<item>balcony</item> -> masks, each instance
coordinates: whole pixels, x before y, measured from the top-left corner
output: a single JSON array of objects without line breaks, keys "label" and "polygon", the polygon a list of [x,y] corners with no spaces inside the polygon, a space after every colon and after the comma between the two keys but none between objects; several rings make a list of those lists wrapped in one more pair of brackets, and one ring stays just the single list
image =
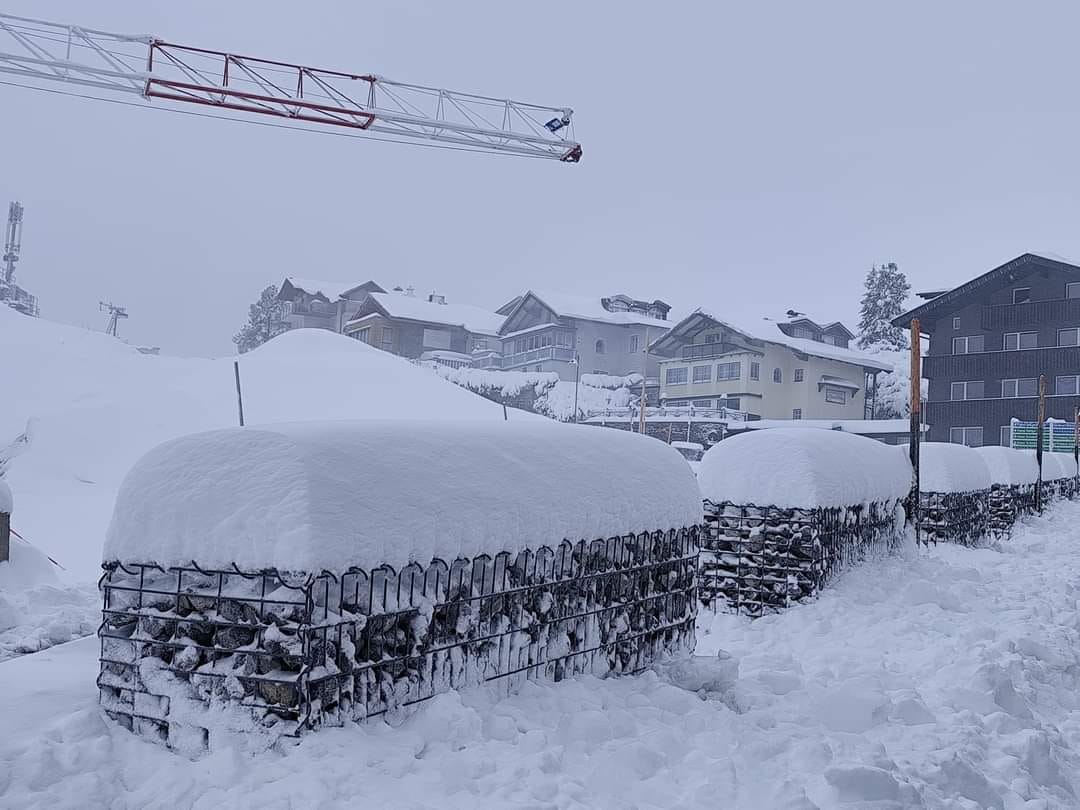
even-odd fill
[{"label": "balcony", "polygon": [[1038,327],[1057,322],[1063,326],[1080,324],[1080,299],[1053,299],[1055,300],[1033,301],[1020,304],[987,306],[983,308],[981,318],[981,328],[990,331],[1016,331],[1028,327]]},{"label": "balcony", "polygon": [[520,365],[547,360],[572,361],[574,357],[574,350],[570,348],[549,346],[503,356],[501,366],[504,369]]},{"label": "balcony", "polygon": [[1012,351],[999,351],[952,355],[927,355],[923,361],[923,377],[932,380],[984,380],[1038,377],[1041,373],[1051,377],[1080,371],[1080,346],[1050,347]]},{"label": "balcony", "polygon": [[680,351],[680,360],[692,360],[714,358],[735,352],[748,353],[752,350],[730,343],[712,343],[708,344],[698,344],[683,346]]}]

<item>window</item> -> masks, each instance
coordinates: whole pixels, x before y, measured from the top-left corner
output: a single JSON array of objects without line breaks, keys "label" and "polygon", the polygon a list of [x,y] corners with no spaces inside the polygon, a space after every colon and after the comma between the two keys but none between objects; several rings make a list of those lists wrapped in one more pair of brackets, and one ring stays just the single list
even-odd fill
[{"label": "window", "polygon": [[423,340],[422,344],[424,348],[449,350],[451,345],[451,334],[449,330],[427,329],[423,329]]},{"label": "window", "polygon": [[984,383],[981,381],[972,381],[968,382],[953,382],[951,385],[951,400],[956,401],[960,400],[981,399],[984,397]]},{"label": "window", "polygon": [[705,344],[714,344],[718,342],[718,334],[714,333],[709,333],[704,336],[704,340]]},{"label": "window", "polygon": [[834,336],[830,335],[823,335],[822,340],[825,344],[834,345],[838,345],[837,340]]},{"label": "window", "polygon": [[794,382],[804,382],[804,368],[796,368],[794,371]]},{"label": "window", "polygon": [[669,385],[679,385],[687,383],[688,375],[688,371],[687,367],[678,367],[674,368],[668,368],[665,373],[665,383]]},{"label": "window", "polygon": [[843,388],[827,385],[824,390],[825,392],[825,401],[830,403],[839,404],[846,404],[848,392]]},{"label": "window", "polygon": [[487,350],[487,339],[473,338],[473,351]]},{"label": "window", "polygon": [[357,331],[355,334],[356,339],[366,343],[370,343],[370,334],[371,330],[370,327],[364,327]]},{"label": "window", "polygon": [[1073,375],[1057,376],[1055,379],[1055,395],[1075,395],[1080,393],[1080,377]]},{"label": "window", "polygon": [[1000,445],[1004,447],[1011,447],[1011,425],[1006,425],[1000,427]]},{"label": "window", "polygon": [[381,332],[381,340],[382,348],[387,351],[391,351],[393,344],[393,331],[391,327],[383,326]]},{"label": "window", "polygon": [[711,382],[712,376],[711,377],[712,365],[693,366],[693,380],[694,384]]},{"label": "window", "polygon": [[1036,378],[1024,378],[1022,379],[1003,379],[1001,383],[1001,398],[1007,398],[1030,397],[1037,396],[1038,384]]},{"label": "window", "polygon": [[1005,351],[1012,351],[1022,349],[1028,349],[1037,348],[1038,342],[1038,332],[1015,332],[1013,333],[1005,333],[1003,347]]},{"label": "window", "polygon": [[774,368],[773,375],[773,383],[782,383],[782,370],[779,368]]},{"label": "window", "polygon": [[1058,346],[1075,346],[1080,345],[1080,330],[1073,328],[1068,329],[1062,329],[1058,331]]},{"label": "window", "polygon": [[1031,301],[1031,288],[1014,288],[1012,297],[1013,299],[1013,304],[1019,304]]},{"label": "window", "polygon": [[953,326],[953,330],[959,330],[961,327],[961,321],[960,317],[954,317],[952,321]]},{"label": "window", "polygon": [[979,447],[983,445],[983,427],[954,427],[950,429],[950,443],[961,444],[971,447]]},{"label": "window", "polygon": [[1066,283],[1066,298],[1071,299],[1080,298],[1080,282]]},{"label": "window", "polygon": [[962,337],[953,338],[953,354],[981,353],[984,349],[984,337],[980,335],[976,336]]},{"label": "window", "polygon": [[792,409],[792,420],[800,420],[802,417],[802,410],[798,408]]},{"label": "window", "polygon": [[629,352],[632,354],[636,354],[639,350],[639,335],[630,335],[629,346]]},{"label": "window", "polygon": [[605,354],[605,345],[604,340],[600,339],[595,342],[595,354]]},{"label": "window", "polygon": [[567,348],[573,346],[573,334],[566,332],[557,332],[555,335],[555,346]]},{"label": "window", "polygon": [[717,399],[717,405],[718,407],[736,411],[740,410],[740,400],[736,397],[731,397],[724,399]]},{"label": "window", "polygon": [[708,399],[702,400],[693,400],[691,403],[692,406],[696,408],[712,408],[712,400]]},{"label": "window", "polygon": [[756,362],[750,362],[749,376],[751,380],[760,380],[760,363]]},{"label": "window", "polygon": [[741,375],[741,362],[731,362],[729,363],[721,363],[717,365],[717,380],[732,380],[739,379]]},{"label": "window", "polygon": [[319,300],[315,299],[310,302],[309,308],[312,313],[323,313],[325,310],[325,303]]},{"label": "window", "polygon": [[797,327],[793,329],[792,337],[806,339],[814,339],[814,332],[808,328],[802,327]]}]

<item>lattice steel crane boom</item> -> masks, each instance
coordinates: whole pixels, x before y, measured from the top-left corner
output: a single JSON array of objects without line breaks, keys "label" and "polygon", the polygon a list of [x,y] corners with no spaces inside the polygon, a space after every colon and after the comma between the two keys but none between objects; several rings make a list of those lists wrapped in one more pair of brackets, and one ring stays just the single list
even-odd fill
[{"label": "lattice steel crane boom", "polygon": [[344,127],[399,141],[425,141],[478,151],[552,159],[572,163],[580,161],[583,148],[574,140],[571,108],[543,106],[393,81],[377,75],[342,72],[170,43],[152,36],[130,36],[0,13],[0,72],[35,81],[61,82],[177,103],[204,105],[238,113],[272,116],[319,126]]}]

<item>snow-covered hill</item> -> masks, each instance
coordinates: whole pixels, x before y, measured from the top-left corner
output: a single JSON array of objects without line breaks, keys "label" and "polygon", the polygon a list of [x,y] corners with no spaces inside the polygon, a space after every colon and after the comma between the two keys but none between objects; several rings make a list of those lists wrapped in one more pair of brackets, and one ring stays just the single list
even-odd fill
[{"label": "snow-covered hill", "polygon": [[[65,566],[68,581],[87,581],[98,577],[102,542],[122,476],[142,454],[158,443],[184,434],[238,424],[233,358],[215,360],[144,355],[112,336],[23,316],[0,306],[0,453],[29,427],[28,441],[17,445],[4,474],[14,493],[13,527],[32,544]],[[317,329],[286,333],[240,359],[246,423],[257,424],[314,419],[361,418],[503,419],[502,407],[439,378],[405,360],[344,337]],[[25,560],[29,552],[16,540],[16,553]],[[532,414],[514,412],[510,418],[540,419]],[[0,589],[12,588],[10,574]]]}]

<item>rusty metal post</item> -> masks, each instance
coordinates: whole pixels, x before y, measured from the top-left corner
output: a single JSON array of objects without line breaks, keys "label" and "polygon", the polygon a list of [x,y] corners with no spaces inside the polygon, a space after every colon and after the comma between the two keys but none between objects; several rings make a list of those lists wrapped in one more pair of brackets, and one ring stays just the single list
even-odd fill
[{"label": "rusty metal post", "polygon": [[8,561],[10,558],[10,513],[0,511],[0,562]]},{"label": "rusty metal post", "polygon": [[1046,379],[1045,375],[1039,375],[1039,388],[1036,439],[1036,457],[1039,473],[1036,485],[1036,508],[1040,513],[1043,508],[1043,448],[1045,413]]},{"label": "rusty metal post", "polygon": [[919,463],[921,432],[921,332],[919,319],[915,318],[911,323],[911,343],[910,380],[911,392],[909,438],[909,453],[912,469],[912,486],[909,498],[909,516],[915,526],[917,544],[919,539],[918,517],[919,513],[920,483]]}]

